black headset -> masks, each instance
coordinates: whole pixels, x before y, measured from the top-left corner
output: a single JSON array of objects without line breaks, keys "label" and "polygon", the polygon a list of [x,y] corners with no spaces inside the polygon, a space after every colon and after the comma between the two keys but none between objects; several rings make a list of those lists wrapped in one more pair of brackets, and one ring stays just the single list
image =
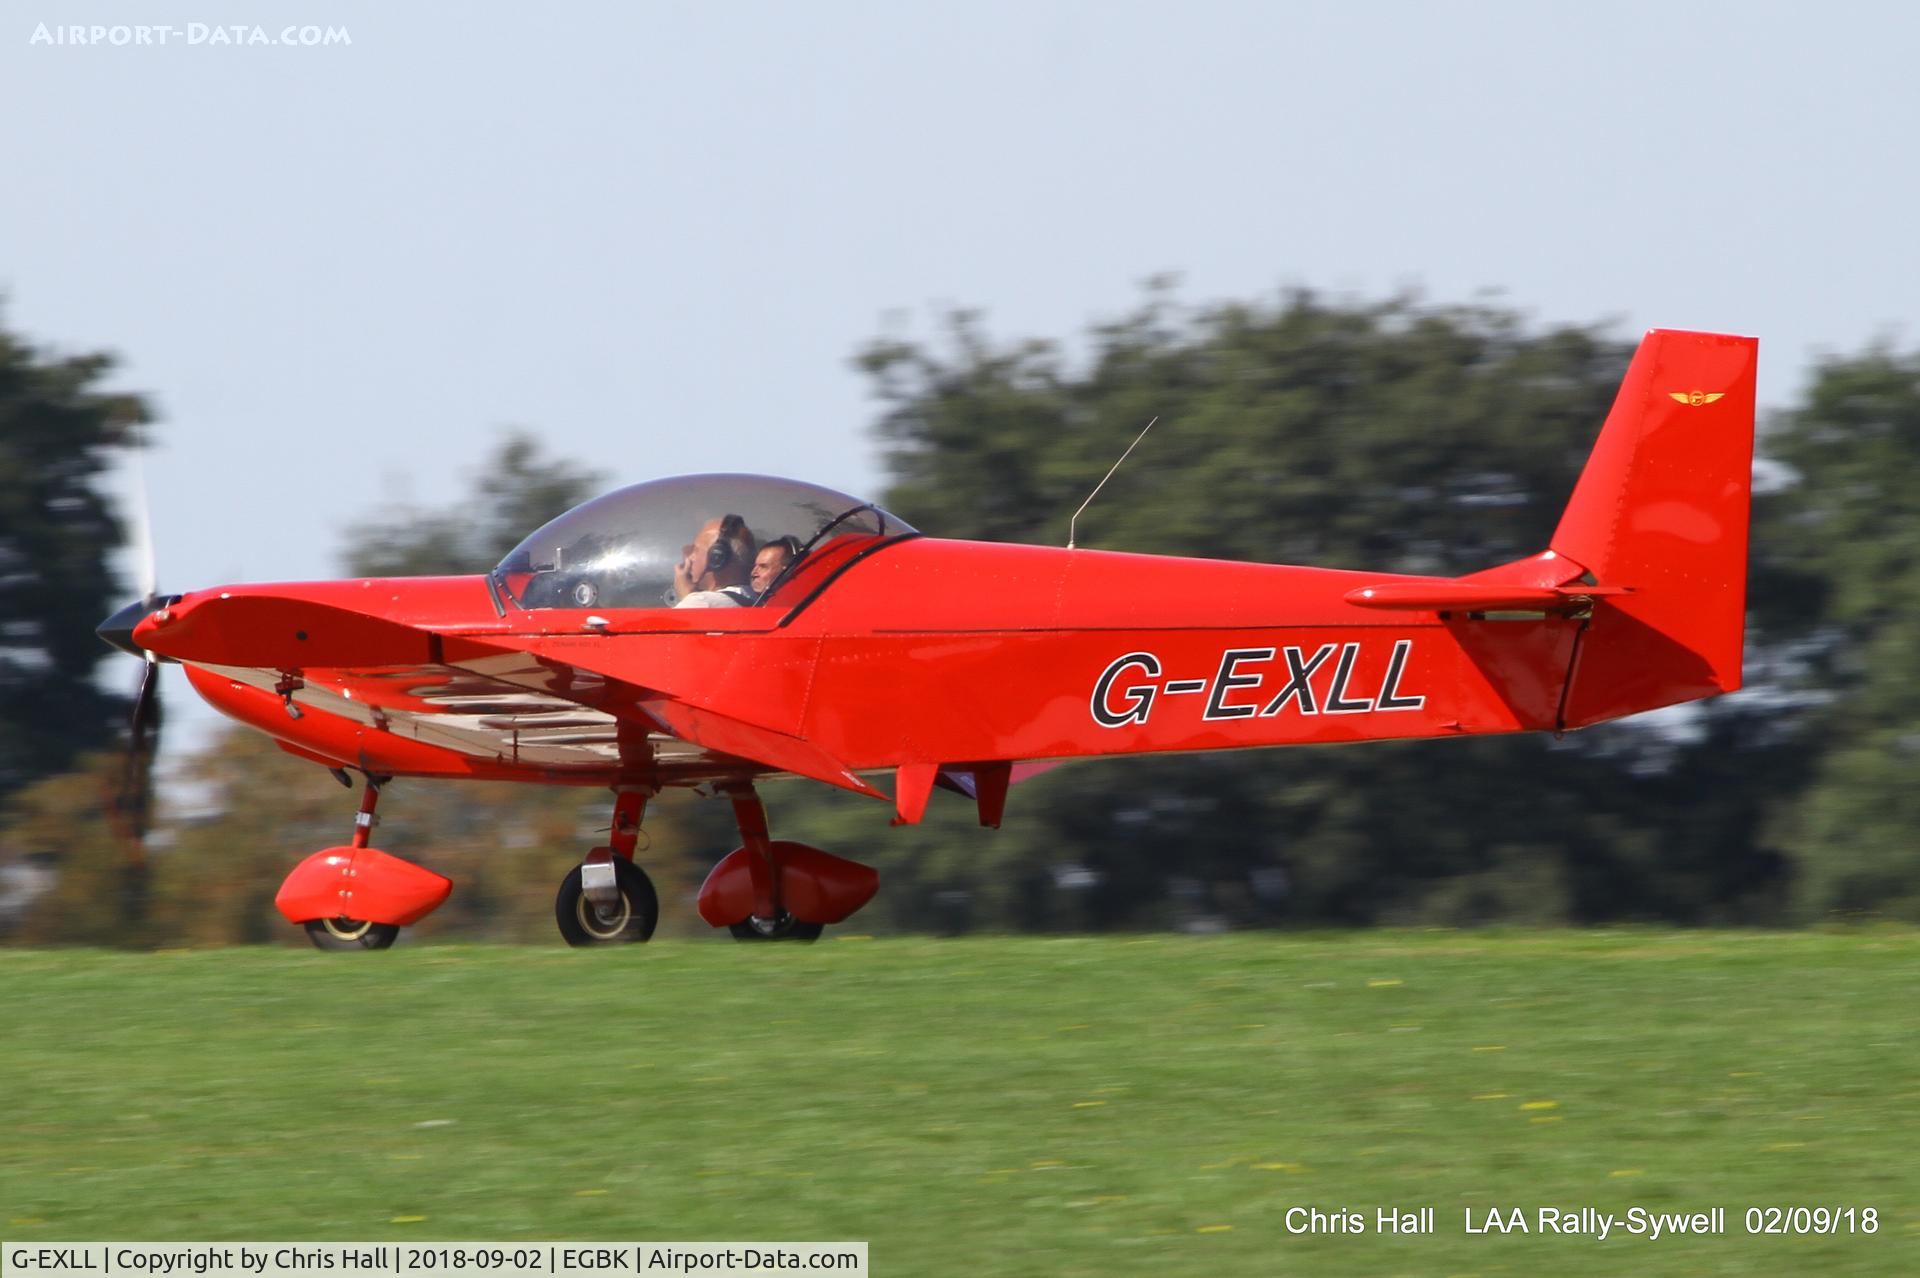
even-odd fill
[{"label": "black headset", "polygon": [[706,567],[708,572],[719,572],[732,563],[735,555],[732,539],[745,533],[746,527],[742,516],[730,513],[723,516],[716,536],[707,553]]}]

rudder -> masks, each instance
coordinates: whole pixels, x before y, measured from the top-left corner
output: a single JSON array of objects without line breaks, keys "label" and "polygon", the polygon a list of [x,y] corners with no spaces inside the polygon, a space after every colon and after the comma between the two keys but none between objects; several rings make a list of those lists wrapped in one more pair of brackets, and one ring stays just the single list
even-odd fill
[{"label": "rudder", "polygon": [[1560,726],[1571,728],[1734,690],[1741,686],[1755,400],[1756,338],[1654,329],[1643,339],[1550,544],[1556,555],[1586,568],[1594,585],[1625,588],[1627,593],[1598,597],[1569,674]]}]

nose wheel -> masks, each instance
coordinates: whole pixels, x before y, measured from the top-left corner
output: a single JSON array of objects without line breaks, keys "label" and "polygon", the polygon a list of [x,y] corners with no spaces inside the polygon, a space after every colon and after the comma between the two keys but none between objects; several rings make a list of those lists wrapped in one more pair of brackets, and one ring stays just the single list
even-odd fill
[{"label": "nose wheel", "polygon": [[395,925],[375,923],[343,917],[307,920],[303,925],[311,942],[316,948],[327,951],[380,950],[392,947],[400,929]]},{"label": "nose wheel", "polygon": [[[381,790],[391,777],[368,772],[351,843],[317,851],[293,868],[275,896],[274,905],[287,920],[302,927],[315,948],[325,951],[385,950],[394,944],[401,926],[419,921],[446,900],[453,884],[443,876],[370,846],[370,834],[377,822],[375,811]],[[351,784],[344,770],[335,769],[336,779]]]}]

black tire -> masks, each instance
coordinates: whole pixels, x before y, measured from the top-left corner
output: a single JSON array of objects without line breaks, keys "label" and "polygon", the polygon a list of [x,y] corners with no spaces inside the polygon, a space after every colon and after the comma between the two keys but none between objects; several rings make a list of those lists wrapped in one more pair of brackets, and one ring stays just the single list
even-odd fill
[{"label": "black tire", "polygon": [[656,892],[647,874],[630,860],[616,855],[613,859],[621,900],[618,909],[610,916],[602,916],[584,894],[581,867],[576,866],[562,882],[555,901],[556,922],[563,939],[573,947],[645,942],[653,935],[658,919],[659,909]]},{"label": "black tire", "polygon": [[743,921],[729,926],[730,934],[738,941],[788,941],[800,943],[813,943],[820,938],[825,925],[815,922],[806,922],[795,919],[788,914],[772,932],[763,932],[750,921]]},{"label": "black tire", "polygon": [[383,950],[392,946],[400,930],[398,925],[371,923],[344,917],[326,919],[306,920],[303,926],[312,944],[322,951]]}]

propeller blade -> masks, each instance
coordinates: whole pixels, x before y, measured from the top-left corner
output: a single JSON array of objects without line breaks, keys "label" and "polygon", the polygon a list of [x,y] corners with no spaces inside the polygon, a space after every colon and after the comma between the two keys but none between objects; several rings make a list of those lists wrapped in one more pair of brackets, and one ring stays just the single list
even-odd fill
[{"label": "propeller blade", "polygon": [[129,861],[137,863],[142,859],[142,843],[148,826],[151,808],[151,767],[157,741],[160,715],[158,662],[144,661],[129,723],[128,742],[122,761],[118,785],[108,804],[108,812],[117,833],[128,843]]},{"label": "propeller blade", "polygon": [[130,723],[130,753],[138,755],[147,750],[149,737],[156,737],[160,719],[159,686],[159,665],[150,655],[144,662],[141,678],[137,688]]},{"label": "propeller blade", "polygon": [[116,792],[108,796],[104,811],[127,855],[119,877],[123,919],[138,924],[146,918],[149,896],[144,840],[151,821],[153,805],[153,764],[161,721],[159,658],[132,641],[132,629],[155,609],[174,602],[177,597],[158,594],[156,559],[142,444],[136,441],[131,450],[131,478],[128,502],[129,550],[142,599],[119,610],[96,629],[102,640],[142,659],[142,670],[133,700],[127,739]]},{"label": "propeller blade", "polygon": [[157,568],[148,488],[144,463],[144,445],[136,444],[131,450],[131,491],[129,500],[130,514],[131,550],[139,592],[151,610],[157,596]]}]

